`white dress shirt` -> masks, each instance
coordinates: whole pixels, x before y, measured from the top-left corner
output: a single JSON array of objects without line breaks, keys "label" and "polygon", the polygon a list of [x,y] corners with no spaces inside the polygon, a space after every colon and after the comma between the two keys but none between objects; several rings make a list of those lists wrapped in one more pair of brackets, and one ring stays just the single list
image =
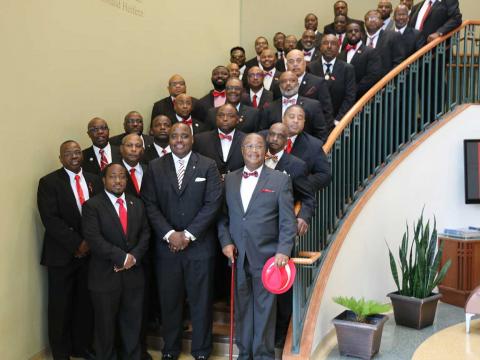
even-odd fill
[{"label": "white dress shirt", "polygon": [[373,46],[375,49],[378,41],[379,35],[382,29],[379,29],[375,34],[371,35],[370,36],[367,32],[367,38],[366,42],[367,46],[369,46],[371,42],[372,39],[373,41]]},{"label": "white dress shirt", "polygon": [[[188,119],[185,119],[177,114],[176,113],[176,117],[178,121],[178,122],[182,123],[187,120],[190,120],[191,118],[191,114]],[[192,135],[193,133],[193,121],[189,126],[191,131],[192,131]]]},{"label": "white dress shirt", "polygon": [[[172,152],[172,157],[174,162],[175,170],[175,174],[179,173],[178,172],[179,166],[180,168],[179,160],[183,160],[183,162],[185,171],[185,173],[187,168],[189,160],[191,156],[192,152],[190,151],[186,156],[181,159],[174,154]],[[192,241],[196,240],[195,236],[185,229],[184,232],[187,238],[188,237]],[[172,233],[176,231],[174,230],[170,230],[164,235],[163,239],[169,242],[169,238]]]},{"label": "white dress shirt", "polygon": [[130,170],[133,168],[135,169],[135,175],[138,183],[139,189],[141,188],[143,175],[143,170],[139,162],[135,167],[133,167],[132,167],[125,162],[123,158],[122,161],[125,167],[127,168],[129,176],[130,176]]},{"label": "white dress shirt", "polygon": [[[170,146],[168,144],[167,147],[163,148],[159,145],[155,143],[154,142],[154,146],[160,158],[167,154],[171,152]],[[167,151],[166,152],[164,155],[163,150]]]},{"label": "white dress shirt", "polygon": [[286,104],[285,105],[284,100],[292,100],[292,98],[295,102],[294,103],[295,105],[298,101],[298,94],[297,94],[289,98],[287,98],[282,96],[282,118],[286,110],[289,106],[294,105],[292,104]]},{"label": "white dress shirt", "polygon": [[[108,163],[109,165],[112,161],[112,158],[111,147],[109,143],[107,143],[107,144],[103,149]],[[93,144],[93,149],[99,165],[101,165],[101,158],[100,151],[101,149],[94,145]]]},{"label": "white dress shirt", "polygon": [[[415,24],[415,29],[420,30],[420,26],[422,22],[424,16],[427,10],[429,4],[429,0],[425,0],[425,1],[420,10],[418,14],[416,23]],[[433,7],[436,1],[437,0],[431,0],[432,6]]]},{"label": "white dress shirt", "polygon": [[[277,161],[272,160],[274,159],[269,159],[265,160],[265,165],[272,169],[275,169],[278,163],[281,159],[282,155],[284,154],[284,150],[282,150],[275,154],[276,157],[277,155]],[[267,153],[270,154],[270,152]]]},{"label": "white dress shirt", "polygon": [[324,74],[328,73],[327,72],[327,68],[326,64],[328,63],[331,64],[330,67],[330,73],[333,73],[334,63],[335,65],[336,58],[333,59],[329,62],[328,62],[322,57],[322,62]]},{"label": "white dress shirt", "polygon": [[408,25],[408,24],[403,27],[399,29],[395,26],[395,32],[398,32],[402,34],[402,36],[404,32]]},{"label": "white dress shirt", "polygon": [[87,184],[85,178],[84,178],[82,170],[80,170],[78,174],[75,173],[65,168],[64,168],[69,177],[72,190],[76,200],[76,203],[80,213],[82,213],[82,207],[77,191],[75,176],[78,175],[80,176],[80,185],[83,192],[85,202],[89,199],[89,193]]},{"label": "white dress shirt", "polygon": [[253,104],[253,96],[256,95],[257,97],[257,107],[260,103],[260,100],[263,93],[264,88],[263,87],[255,93],[251,88],[250,91],[250,100]]},{"label": "white dress shirt", "polygon": [[222,153],[223,161],[226,162],[228,157],[229,152],[232,144],[233,138],[235,131],[235,129],[232,130],[229,134],[225,134],[225,133],[218,129],[218,133],[221,134],[226,135],[230,135],[232,138],[232,140],[224,139],[220,139],[221,146],[222,150]]},{"label": "white dress shirt", "polygon": [[362,45],[362,40],[360,40],[356,45],[356,46],[355,50],[349,50],[347,53],[347,63],[350,63],[352,59],[358,50]]},{"label": "white dress shirt", "polygon": [[[122,193],[122,195],[118,197],[114,195],[106,190],[105,191],[105,192],[112,203],[116,211],[118,216],[119,216],[119,209],[120,205],[117,203],[117,199],[121,198],[123,201],[125,210],[127,213],[128,215],[127,203],[125,197],[125,193]],[[124,267],[126,263],[128,258],[128,254],[127,254],[124,261]],[[134,263],[136,263],[136,259],[134,257]]]},{"label": "white dress shirt", "polygon": [[[252,196],[256,186],[261,174],[262,168],[263,170],[263,165],[253,171],[257,171],[258,175],[257,177],[251,176],[245,179],[242,174],[240,189],[240,193],[244,211],[245,213],[247,209]],[[250,173],[252,171],[248,170],[246,165],[243,170]]]},{"label": "white dress shirt", "polygon": [[[310,62],[314,55],[315,50],[316,51],[315,47],[312,48],[308,50],[304,49],[304,58],[306,62]],[[310,52],[310,54],[309,55],[305,55],[305,52]]]},{"label": "white dress shirt", "polygon": [[274,67],[268,71],[264,69],[263,68],[261,64],[259,66],[263,71],[272,73],[269,75],[265,74],[264,78],[263,83],[265,89],[270,90],[272,82],[276,72],[276,68]]},{"label": "white dress shirt", "polygon": [[246,69],[246,65],[243,65],[239,70],[240,74],[239,77],[240,81],[242,79]]}]

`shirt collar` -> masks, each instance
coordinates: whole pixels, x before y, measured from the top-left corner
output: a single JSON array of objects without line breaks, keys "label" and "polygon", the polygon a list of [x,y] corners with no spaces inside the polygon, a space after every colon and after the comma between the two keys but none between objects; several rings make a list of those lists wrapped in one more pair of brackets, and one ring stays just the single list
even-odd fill
[{"label": "shirt collar", "polygon": [[178,121],[179,122],[184,122],[184,120],[187,120],[191,118],[191,114],[189,117],[190,118],[185,119],[177,114],[175,114]]},{"label": "shirt collar", "polygon": [[255,169],[251,171],[245,166],[244,167],[243,171],[246,172],[250,173],[251,172],[257,171],[258,175],[257,178],[259,178],[264,165],[262,164],[261,166],[256,169]]},{"label": "shirt collar", "polygon": [[114,206],[115,208],[117,201],[117,199],[122,198],[124,202],[124,206],[126,207],[125,191],[121,196],[118,197],[112,194],[106,190],[104,190],[110,200]]},{"label": "shirt collar", "polygon": [[402,34],[403,34],[408,25],[407,23],[405,26],[399,29],[395,26],[395,31],[400,32]]},{"label": "shirt collar", "polygon": [[298,96],[298,92],[297,94],[289,98],[285,98],[287,97],[282,96],[282,103],[283,105],[283,100],[285,99],[292,100],[290,99],[295,99],[295,103],[297,102],[299,94]]},{"label": "shirt collar", "polygon": [[258,89],[258,92],[254,92],[251,88],[250,91],[250,95],[252,98],[254,94],[255,96],[256,94],[257,98],[261,98],[261,95],[262,97],[264,87],[261,87],[259,91]]},{"label": "shirt collar", "polygon": [[367,31],[367,38],[375,39],[383,29],[381,27],[377,32],[372,35],[369,35]]},{"label": "shirt collar", "polygon": [[293,144],[294,144],[297,137],[298,137],[298,133],[297,135],[295,135],[288,138],[291,139],[292,143]]},{"label": "shirt collar", "polygon": [[[284,152],[283,148],[282,150],[278,152],[275,154],[274,155],[275,157],[276,155],[279,162],[280,160],[284,153]],[[268,154],[272,155],[269,150],[268,153]]]},{"label": "shirt collar", "polygon": [[333,59],[329,62],[326,61],[322,55],[322,64],[324,65],[328,63],[332,65],[331,66],[330,70],[333,70],[334,65],[336,60],[336,58]]},{"label": "shirt collar", "polygon": [[188,164],[189,159],[192,153],[192,151],[190,151],[186,156],[181,159],[178,157],[172,152],[173,159],[175,163],[178,163],[179,160],[184,160],[184,163],[185,165]]},{"label": "shirt collar", "polygon": [[231,135],[232,137],[232,139],[235,133],[235,129],[234,129],[229,133],[227,134],[222,131],[219,129],[218,128],[218,133],[220,134],[227,135]]},{"label": "shirt collar", "polygon": [[68,175],[71,181],[74,180],[76,175],[79,175],[80,177],[80,179],[83,175],[82,169],[77,173],[75,173],[71,171],[64,167],[64,169]]},{"label": "shirt collar", "polygon": [[[106,152],[104,153],[110,153],[111,149],[109,141],[106,146],[102,149]],[[93,148],[96,154],[98,154],[100,152],[101,148],[97,147],[98,146],[93,145]]]},{"label": "shirt collar", "polygon": [[143,169],[141,167],[140,163],[137,163],[137,165],[133,167],[131,167],[122,157],[122,161],[125,167],[126,167],[129,173],[132,168],[134,168],[137,172],[141,173]]}]

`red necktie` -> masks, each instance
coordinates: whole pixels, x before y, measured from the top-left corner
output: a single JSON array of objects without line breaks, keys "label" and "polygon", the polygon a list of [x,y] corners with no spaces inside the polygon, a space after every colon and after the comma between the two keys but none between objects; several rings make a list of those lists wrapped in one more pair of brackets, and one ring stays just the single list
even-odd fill
[{"label": "red necktie", "polygon": [[101,157],[100,162],[100,168],[103,172],[103,170],[108,164],[108,161],[105,154],[105,150],[104,149],[100,149],[99,152]]},{"label": "red necktie", "polygon": [[291,138],[288,138],[287,143],[287,147],[286,145],[285,151],[289,154],[291,153],[292,149],[292,142]]},{"label": "red necktie", "polygon": [[75,175],[76,189],[80,204],[81,204],[82,206],[85,201],[84,193],[83,192],[80,182],[80,177],[79,175]]},{"label": "red necktie", "polygon": [[340,48],[341,48],[343,41],[343,34],[339,34],[338,43]]},{"label": "red necktie", "polygon": [[218,96],[225,97],[226,95],[226,94],[225,90],[221,91],[214,90],[213,92],[213,96],[216,97],[220,97]]},{"label": "red necktie", "polygon": [[419,31],[422,31],[424,24],[424,23],[430,12],[432,7],[432,1],[429,1],[427,8],[422,19],[419,27]]},{"label": "red necktie", "polygon": [[257,100],[257,95],[255,94],[254,93],[253,98],[252,104],[254,108],[257,108],[258,107]]},{"label": "red necktie", "polygon": [[134,186],[137,193],[138,194],[140,193],[140,189],[139,184],[137,178],[135,174],[136,169],[135,168],[131,168],[130,171],[130,175]]},{"label": "red necktie", "polygon": [[184,119],[181,121],[185,124],[189,126],[192,126],[192,119],[190,116],[188,119]]},{"label": "red necktie", "polygon": [[232,141],[232,136],[230,135],[226,135],[222,133],[219,133],[219,138],[222,140],[227,140]]},{"label": "red necktie", "polygon": [[244,171],[243,174],[243,178],[247,179],[247,178],[251,176],[256,177],[258,177],[258,173],[257,171],[249,172]]},{"label": "red necktie", "polygon": [[118,198],[116,202],[119,204],[119,216],[122,227],[125,234],[127,234],[127,212],[125,207],[124,206],[124,202],[122,198]]},{"label": "red necktie", "polygon": [[345,51],[348,52],[351,50],[356,50],[356,45],[347,44],[345,48]]}]

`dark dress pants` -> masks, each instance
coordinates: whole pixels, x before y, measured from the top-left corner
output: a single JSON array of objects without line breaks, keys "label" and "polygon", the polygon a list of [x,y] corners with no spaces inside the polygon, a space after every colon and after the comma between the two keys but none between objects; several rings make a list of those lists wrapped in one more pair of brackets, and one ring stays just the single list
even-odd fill
[{"label": "dark dress pants", "polygon": [[200,260],[189,260],[182,254],[178,254],[173,258],[157,258],[157,271],[158,287],[161,311],[164,346],[162,353],[177,356],[181,353],[183,328],[183,305],[186,294],[189,303],[192,326],[192,340],[191,353],[193,357],[202,356],[208,357],[212,350],[212,324],[213,302],[213,279],[214,257]]},{"label": "dark dress pants", "polygon": [[50,348],[54,359],[69,359],[70,355],[75,354],[79,354],[91,349],[93,337],[93,310],[87,286],[87,279],[89,256],[81,259],[73,259],[68,265],[59,267],[51,266],[48,267],[48,331]]}]

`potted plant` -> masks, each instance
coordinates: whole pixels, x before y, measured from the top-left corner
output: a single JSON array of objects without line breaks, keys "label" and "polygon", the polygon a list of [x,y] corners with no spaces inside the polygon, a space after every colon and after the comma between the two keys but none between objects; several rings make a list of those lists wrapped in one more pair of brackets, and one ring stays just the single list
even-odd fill
[{"label": "potted plant", "polygon": [[392,308],[390,304],[383,304],[371,300],[367,301],[363,298],[358,300],[353,297],[335,297],[333,301],[349,309],[344,311],[332,320],[336,330],[337,338],[340,354],[345,355],[358,357],[364,359],[371,359],[379,350],[384,323],[388,320],[388,316],[380,314],[388,311]]},{"label": "potted plant", "polygon": [[434,320],[438,301],[442,295],[433,293],[434,288],[443,280],[451,264],[450,258],[438,272],[444,244],[440,243],[437,252],[437,238],[436,221],[434,220],[432,232],[430,234],[430,219],[425,225],[422,212],[417,225],[413,224],[414,233],[412,242],[410,244],[408,223],[398,252],[401,277],[400,281],[395,259],[388,245],[391,272],[398,290],[389,294],[393,307],[395,320],[398,325],[419,329],[432,325]]}]

